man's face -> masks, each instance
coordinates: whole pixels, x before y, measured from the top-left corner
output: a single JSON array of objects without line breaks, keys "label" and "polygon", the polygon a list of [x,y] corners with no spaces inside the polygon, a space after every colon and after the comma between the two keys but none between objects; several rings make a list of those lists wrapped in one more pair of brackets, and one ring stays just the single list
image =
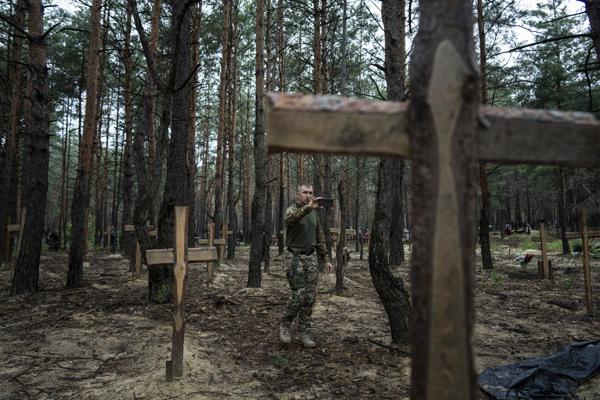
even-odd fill
[{"label": "man's face", "polygon": [[306,186],[302,185],[297,193],[297,196],[298,202],[305,205],[308,204],[313,197],[313,190],[312,186]]}]

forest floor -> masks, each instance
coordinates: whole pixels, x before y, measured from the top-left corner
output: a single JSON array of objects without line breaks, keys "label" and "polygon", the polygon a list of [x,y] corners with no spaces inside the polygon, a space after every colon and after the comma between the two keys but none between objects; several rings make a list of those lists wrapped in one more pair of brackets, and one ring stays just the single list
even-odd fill
[{"label": "forest floor", "polygon": [[[10,297],[10,270],[6,266],[0,269],[0,399],[363,399],[404,399],[409,397],[410,358],[405,350],[390,345],[386,315],[371,282],[367,262],[352,258],[346,273],[344,296],[334,296],[335,275],[321,275],[314,315],[315,334],[319,346],[310,350],[303,349],[296,337],[291,346],[280,345],[278,338],[279,319],[287,297],[287,283],[274,247],[270,273],[263,274],[262,289],[246,289],[248,248],[238,248],[238,259],[221,264],[210,287],[205,282],[206,268],[203,264],[191,265],[189,275],[184,377],[171,383],[165,382],[165,361],[170,358],[171,306],[148,304],[146,274],[134,280],[128,270],[128,261],[119,255],[96,252],[88,257],[90,264],[84,273],[87,286],[73,290],[65,290],[67,257],[64,253],[43,253],[40,271],[40,292]],[[536,256],[525,273],[513,259],[519,252],[514,239],[502,240],[494,240],[495,270],[482,272],[479,259],[477,269],[475,347],[477,371],[551,353],[573,340],[597,340],[600,334],[600,261],[592,260],[596,317],[586,317],[583,296],[583,277],[580,257],[550,254],[556,275],[553,284],[537,279]],[[600,399],[600,376],[580,386],[577,393],[581,399]],[[393,268],[396,275],[407,281],[409,264]]]}]

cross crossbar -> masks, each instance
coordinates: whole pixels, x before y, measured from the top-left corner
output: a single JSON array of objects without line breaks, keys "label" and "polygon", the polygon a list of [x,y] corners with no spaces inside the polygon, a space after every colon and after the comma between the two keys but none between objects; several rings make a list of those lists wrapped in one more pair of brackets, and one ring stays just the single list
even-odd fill
[{"label": "cross crossbar", "polygon": [[[174,263],[174,249],[170,248],[166,249],[146,250],[146,258],[148,266]],[[215,247],[207,247],[203,248],[188,248],[188,263],[196,263],[212,261],[217,261],[218,259],[217,251]]]},{"label": "cross crossbar", "polygon": [[[410,145],[406,125],[408,102],[378,102],[334,96],[319,96],[295,94],[269,93],[267,97],[267,138],[270,151],[307,152],[396,156],[410,158]],[[480,162],[491,162],[580,166],[594,166],[600,161],[600,123],[591,113],[502,108],[485,106],[479,108],[479,121],[477,133],[477,155]]]},{"label": "cross crossbar", "polygon": [[18,232],[21,230],[21,225],[19,224],[9,224],[7,227],[7,232],[11,233]]}]

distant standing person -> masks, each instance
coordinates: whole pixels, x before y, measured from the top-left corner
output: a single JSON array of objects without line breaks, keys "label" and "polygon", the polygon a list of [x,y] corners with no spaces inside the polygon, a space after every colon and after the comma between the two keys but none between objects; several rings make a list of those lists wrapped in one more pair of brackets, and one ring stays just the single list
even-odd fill
[{"label": "distant standing person", "polygon": [[287,344],[291,343],[291,324],[297,316],[301,342],[306,347],[311,348],[316,346],[310,334],[312,310],[316,299],[316,292],[318,280],[318,263],[316,258],[317,254],[326,266],[326,272],[331,272],[333,268],[327,257],[325,242],[318,215],[313,211],[319,207],[319,197],[314,197],[312,185],[301,184],[298,188],[296,203],[287,209],[285,214],[286,232],[286,248],[290,254],[286,259],[286,274],[291,291],[290,296],[285,307],[280,328],[280,339],[282,343]]}]

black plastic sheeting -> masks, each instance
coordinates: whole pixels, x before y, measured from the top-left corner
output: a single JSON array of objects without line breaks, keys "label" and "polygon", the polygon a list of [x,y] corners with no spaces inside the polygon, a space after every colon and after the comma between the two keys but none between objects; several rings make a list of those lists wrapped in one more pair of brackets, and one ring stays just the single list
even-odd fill
[{"label": "black plastic sheeting", "polygon": [[591,378],[600,372],[600,340],[585,342],[574,342],[564,347],[550,356],[522,361],[514,364],[486,369],[479,376],[478,383],[480,387],[494,398],[499,400],[520,399],[526,400],[533,399],[573,399],[572,394],[579,384]]}]

